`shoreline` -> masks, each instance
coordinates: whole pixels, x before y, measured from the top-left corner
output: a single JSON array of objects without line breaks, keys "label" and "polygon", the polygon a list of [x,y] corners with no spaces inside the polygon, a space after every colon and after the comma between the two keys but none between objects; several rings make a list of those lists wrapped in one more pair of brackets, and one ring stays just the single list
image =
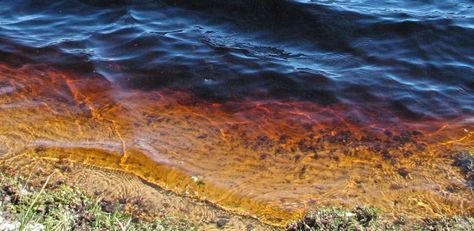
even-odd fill
[{"label": "shoreline", "polygon": [[[19,155],[20,162],[30,163],[33,157],[66,160],[82,164],[128,172],[176,194],[213,202],[228,211],[243,215],[251,215],[264,222],[284,226],[291,220],[299,219],[312,208],[337,205],[353,208],[360,205],[371,205],[394,217],[400,215],[421,219],[425,216],[456,215],[474,211],[471,192],[458,168],[452,165],[451,154],[463,150],[472,151],[474,131],[466,124],[459,124],[462,118],[445,121],[398,121],[397,126],[383,123],[368,124],[355,121],[346,107],[316,105],[306,102],[288,102],[278,101],[264,102],[249,100],[219,104],[201,101],[186,93],[167,90],[146,91],[123,90],[101,78],[77,75],[43,66],[28,65],[18,68],[0,66],[5,86],[12,90],[0,98],[4,107],[0,114],[5,124],[0,127],[0,151],[5,156]],[[382,122],[376,114],[368,113],[373,122]],[[12,161],[12,166],[17,166],[19,161]]]},{"label": "shoreline", "polygon": [[83,192],[94,197],[100,197],[112,204],[123,201],[140,201],[142,207],[136,216],[145,221],[149,222],[157,218],[168,217],[173,217],[179,220],[185,220],[195,228],[202,230],[208,230],[224,228],[224,230],[242,230],[252,226],[252,230],[276,230],[278,226],[272,226],[262,223],[251,217],[230,213],[207,201],[202,201],[182,195],[178,195],[175,193],[148,182],[135,175],[117,170],[106,169],[98,167],[85,165],[61,160],[54,161],[45,159],[38,158],[34,160],[35,164],[31,166],[23,165],[20,172],[17,167],[8,168],[12,166],[5,163],[3,158],[0,162],[0,173],[14,177],[21,177],[29,180],[29,184],[34,188],[40,188],[45,179],[53,173],[53,177],[50,181],[49,185],[65,185]]},{"label": "shoreline", "polygon": [[[240,215],[226,211],[211,203],[194,199],[186,196],[173,193],[131,174],[119,171],[84,165],[62,160],[55,161],[38,158],[34,160],[35,165],[25,166],[20,169],[10,169],[3,158],[0,167],[2,176],[9,175],[6,179],[26,179],[28,187],[38,190],[42,185],[51,185],[52,189],[64,187],[89,195],[93,198],[99,198],[107,204],[119,204],[123,209],[130,202],[134,203],[140,201],[139,210],[120,211],[139,223],[133,225],[152,224],[153,220],[171,217],[185,225],[187,229],[175,229],[179,230],[307,230],[307,223],[314,225],[330,225],[322,227],[330,230],[335,227],[339,227],[343,230],[352,230],[355,226],[365,230],[439,230],[436,228],[457,227],[461,230],[468,230],[474,227],[474,217],[470,216],[436,217],[438,218],[427,217],[419,221],[406,220],[403,216],[390,221],[378,209],[363,206],[350,209],[345,209],[341,207],[327,207],[315,208],[299,220],[295,222],[290,222],[284,226],[264,224],[254,218]],[[124,186],[121,191],[108,188],[110,185],[102,184],[107,177],[111,184]],[[144,197],[139,199],[133,194],[134,190]],[[168,205],[168,209],[162,210],[158,209],[164,205]],[[130,184],[131,188],[127,189],[125,184]],[[50,177],[48,184],[44,181]],[[163,230],[171,230],[171,226]],[[97,181],[100,177],[103,181]],[[465,169],[466,165],[460,167]],[[160,199],[156,200],[158,194]]]}]

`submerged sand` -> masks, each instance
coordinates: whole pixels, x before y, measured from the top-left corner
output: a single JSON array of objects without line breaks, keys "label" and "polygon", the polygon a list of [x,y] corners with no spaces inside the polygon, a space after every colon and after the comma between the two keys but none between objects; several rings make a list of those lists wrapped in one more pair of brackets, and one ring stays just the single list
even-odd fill
[{"label": "submerged sand", "polygon": [[[0,151],[5,166],[12,169],[28,169],[42,160],[78,163],[93,168],[83,168],[66,180],[91,189],[99,185],[111,193],[149,194],[151,198],[161,198],[151,192],[152,187],[144,181],[184,197],[178,196],[162,200],[190,200],[181,207],[179,202],[169,202],[181,208],[189,207],[210,215],[196,215],[196,219],[211,220],[227,212],[255,218],[267,224],[284,225],[318,206],[337,205],[352,207],[363,204],[378,208],[389,217],[405,216],[414,219],[447,215],[465,215],[474,213],[474,195],[461,170],[451,163],[458,153],[474,151],[474,130],[472,118],[455,118],[440,120],[415,121],[403,119],[382,111],[366,111],[341,105],[319,105],[307,102],[291,101],[261,101],[247,100],[219,103],[201,101],[188,94],[167,89],[148,91],[122,89],[97,76],[80,76],[55,70],[46,66],[25,66],[17,69],[0,64]],[[211,210],[205,206],[216,206],[222,209]],[[107,174],[102,171],[117,171],[121,173]],[[250,224],[236,221],[237,226]]]}]

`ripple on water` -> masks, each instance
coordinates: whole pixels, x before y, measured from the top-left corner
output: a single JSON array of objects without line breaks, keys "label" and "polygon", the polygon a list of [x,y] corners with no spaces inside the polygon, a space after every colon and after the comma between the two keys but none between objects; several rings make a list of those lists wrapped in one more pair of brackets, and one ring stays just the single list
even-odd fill
[{"label": "ripple on water", "polygon": [[[472,150],[472,124],[459,122],[465,119],[412,121],[395,116],[386,111],[367,111],[362,107],[347,107],[343,105],[322,105],[309,102],[269,100],[265,101],[245,100],[222,103],[212,103],[197,99],[187,93],[173,90],[146,91],[124,90],[100,78],[81,77],[39,66],[28,66],[20,69],[2,67],[3,77],[25,86],[30,91],[17,91],[7,96],[0,97],[1,101],[34,99],[44,103],[44,107],[20,107],[15,110],[0,110],[0,116],[10,123],[0,128],[5,145],[16,145],[11,154],[29,155],[36,158],[63,159],[94,166],[134,173],[148,181],[180,194],[207,200],[232,211],[257,217],[266,222],[281,224],[300,215],[309,207],[328,204],[339,204],[349,206],[368,204],[378,207],[390,214],[404,214],[409,217],[419,218],[420,214],[409,211],[423,211],[423,215],[459,214],[462,202],[464,211],[471,211],[469,188],[462,186],[465,181],[457,168],[450,165],[449,155],[459,149]],[[446,192],[455,183],[458,191]]]},{"label": "ripple on water", "polygon": [[57,1],[46,3],[24,0],[3,2],[0,11],[0,151],[8,157],[14,154],[73,161],[95,166],[128,172],[180,194],[207,200],[233,211],[258,217],[262,221],[281,224],[315,206],[327,204],[355,205],[372,204],[391,214],[403,214],[416,218],[473,211],[472,196],[459,169],[451,165],[451,156],[460,151],[473,151],[474,83],[474,33],[470,0],[444,1],[377,2],[369,0],[345,1],[142,1],[131,4],[127,0],[105,5],[100,1]]}]

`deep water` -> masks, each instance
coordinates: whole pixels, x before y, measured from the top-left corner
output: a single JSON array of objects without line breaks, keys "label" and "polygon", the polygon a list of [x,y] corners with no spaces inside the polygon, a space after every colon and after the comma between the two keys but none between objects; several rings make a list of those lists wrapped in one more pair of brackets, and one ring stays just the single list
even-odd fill
[{"label": "deep water", "polygon": [[162,88],[188,91],[210,102],[221,102],[231,99],[270,99],[308,101],[323,105],[342,104],[389,111],[400,117],[411,119],[447,119],[462,115],[472,117],[474,112],[474,0],[443,1],[439,0],[387,1],[362,0],[342,1],[235,0],[227,1],[208,0],[198,1],[173,0],[163,1],[129,1],[69,0],[51,1],[5,0],[0,3],[0,62],[19,67],[28,63],[46,63],[60,69],[82,73],[94,73],[126,88],[149,90]]}]

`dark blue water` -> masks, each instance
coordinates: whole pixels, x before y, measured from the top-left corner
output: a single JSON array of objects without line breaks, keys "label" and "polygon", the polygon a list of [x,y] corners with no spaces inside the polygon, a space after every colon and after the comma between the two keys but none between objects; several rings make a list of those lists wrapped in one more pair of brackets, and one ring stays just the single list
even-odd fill
[{"label": "dark blue water", "polygon": [[364,0],[303,1],[261,0],[140,1],[60,0],[52,1],[2,0],[0,4],[0,62],[15,66],[31,63],[45,63],[64,70],[98,75],[124,87],[146,90],[164,88],[188,91],[208,101],[223,101],[231,99],[277,99],[309,101],[324,105],[343,104],[391,111],[399,116],[414,119],[434,118],[439,119],[474,115],[474,0],[434,0],[386,1]]}]

